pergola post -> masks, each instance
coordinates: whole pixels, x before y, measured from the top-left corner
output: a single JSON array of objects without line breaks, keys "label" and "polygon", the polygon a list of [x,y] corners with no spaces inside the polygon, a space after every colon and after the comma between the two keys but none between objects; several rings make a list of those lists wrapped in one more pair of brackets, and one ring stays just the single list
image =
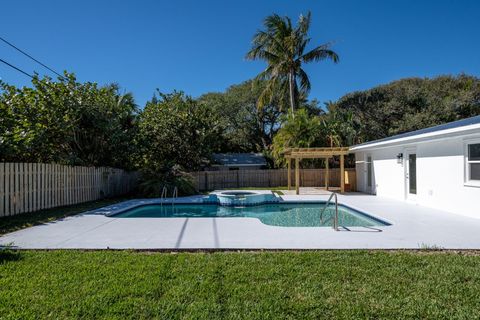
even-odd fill
[{"label": "pergola post", "polygon": [[296,195],[299,195],[300,174],[299,170],[300,164],[300,160],[299,158],[295,158],[295,185]]},{"label": "pergola post", "polygon": [[288,158],[287,161],[287,186],[288,190],[291,190],[291,162],[292,164],[291,158]]},{"label": "pergola post", "polygon": [[325,189],[328,190],[329,184],[329,159],[328,156],[325,160],[325,170],[326,168],[325,175]]},{"label": "pergola post", "polygon": [[340,171],[341,189],[341,193],[344,193],[345,191],[345,178],[344,161],[344,156],[342,153],[340,156]]}]

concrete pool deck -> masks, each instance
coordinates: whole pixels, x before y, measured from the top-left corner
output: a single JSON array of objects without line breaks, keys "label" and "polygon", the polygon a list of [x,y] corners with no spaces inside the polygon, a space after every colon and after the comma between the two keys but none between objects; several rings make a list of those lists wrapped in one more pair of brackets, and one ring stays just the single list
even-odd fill
[{"label": "concrete pool deck", "polygon": [[[340,203],[370,214],[393,224],[374,228],[359,227],[335,232],[331,227],[280,227],[265,225],[255,218],[118,218],[105,216],[116,210],[134,205],[139,201],[146,203],[158,202],[158,200],[139,200],[129,201],[67,218],[17,231],[0,237],[0,246],[10,245],[22,249],[209,249],[408,249],[431,248],[460,249],[480,249],[480,220],[398,201],[361,194],[338,195]],[[287,201],[317,201],[326,200],[329,195],[285,195],[281,197]],[[188,197],[181,200],[191,202],[200,202],[202,197]]]}]

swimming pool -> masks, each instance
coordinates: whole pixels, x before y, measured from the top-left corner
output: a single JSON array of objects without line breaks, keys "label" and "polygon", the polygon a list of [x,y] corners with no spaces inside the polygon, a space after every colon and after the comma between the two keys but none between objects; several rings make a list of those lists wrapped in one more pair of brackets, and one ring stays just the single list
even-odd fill
[{"label": "swimming pool", "polygon": [[[266,204],[254,206],[242,207],[227,207],[214,204],[182,204],[146,205],[138,207],[125,211],[113,216],[117,218],[187,218],[224,217],[238,217],[257,218],[264,224],[273,226],[292,227],[331,227],[333,224],[333,219],[335,211],[333,206],[329,206],[322,215],[321,212],[325,204],[323,203],[278,203],[276,204]],[[384,226],[389,224],[379,219],[340,204],[338,208],[339,218],[339,225],[345,227],[361,227]]]}]

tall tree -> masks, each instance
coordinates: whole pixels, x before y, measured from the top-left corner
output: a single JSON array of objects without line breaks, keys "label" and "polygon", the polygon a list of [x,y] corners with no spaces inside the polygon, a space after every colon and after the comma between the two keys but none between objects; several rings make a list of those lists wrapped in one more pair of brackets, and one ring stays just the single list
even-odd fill
[{"label": "tall tree", "polygon": [[331,43],[327,43],[320,45],[305,53],[305,50],[311,39],[308,35],[311,19],[311,15],[309,11],[306,16],[300,15],[296,28],[293,26],[290,17],[282,17],[276,14],[267,17],[264,22],[264,30],[260,30],[254,35],[252,47],[246,56],[247,59],[254,60],[265,60],[268,64],[266,69],[256,77],[260,80],[268,80],[267,85],[263,91],[259,99],[258,104],[260,108],[269,103],[274,95],[274,91],[289,92],[282,97],[288,96],[290,107],[293,113],[301,97],[307,97],[311,87],[309,77],[302,67],[303,63],[317,62],[323,60],[329,59],[336,63],[340,60],[338,56],[331,48]]},{"label": "tall tree", "polygon": [[[368,90],[349,93],[328,106],[329,113],[335,113],[336,119],[342,119],[343,123],[349,123],[351,130],[339,130],[344,139],[350,143],[357,143],[374,140],[401,133],[415,130],[478,115],[480,114],[480,78],[462,74],[457,76],[441,76],[434,78],[407,78],[395,81],[388,84],[375,87]],[[348,139],[345,135],[347,131],[351,134],[354,130],[354,139]]]},{"label": "tall tree", "polygon": [[205,105],[199,105],[195,100],[181,92],[174,92],[166,95],[158,92],[158,96],[148,102],[139,117],[138,126],[139,132],[138,136],[139,142],[140,166],[144,172],[151,173],[160,172],[177,165],[186,170],[197,170],[207,163],[212,153],[218,150],[219,139],[222,135],[222,126],[210,107]]},{"label": "tall tree", "polygon": [[260,110],[256,106],[257,101],[265,85],[265,82],[255,83],[251,79],[240,84],[233,85],[224,92],[220,93],[208,93],[201,96],[198,100],[199,104],[208,106],[217,115],[224,128],[223,133],[223,137],[218,137],[219,140],[223,138],[221,152],[262,152],[269,148],[272,142],[273,138],[280,126],[280,118],[283,113],[280,109],[279,104],[275,99],[270,103]]}]

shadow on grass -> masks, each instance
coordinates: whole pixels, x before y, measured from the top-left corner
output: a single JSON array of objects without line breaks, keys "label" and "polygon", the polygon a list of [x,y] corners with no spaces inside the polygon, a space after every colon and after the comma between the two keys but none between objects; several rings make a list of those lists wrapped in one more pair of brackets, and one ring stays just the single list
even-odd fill
[{"label": "shadow on grass", "polygon": [[19,251],[11,249],[11,247],[5,246],[0,246],[0,264],[7,263],[5,262],[17,261],[21,259],[22,259],[22,255]]}]

